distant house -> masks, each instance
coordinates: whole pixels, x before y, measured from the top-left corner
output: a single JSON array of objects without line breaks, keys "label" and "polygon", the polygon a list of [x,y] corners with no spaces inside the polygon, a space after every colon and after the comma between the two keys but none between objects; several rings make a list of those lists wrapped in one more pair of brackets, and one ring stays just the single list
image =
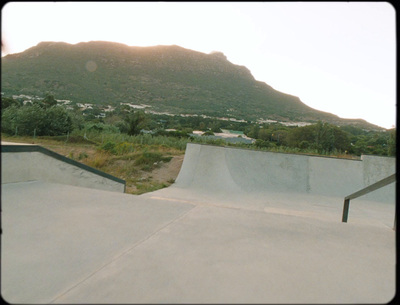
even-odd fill
[{"label": "distant house", "polygon": [[96,118],[105,118],[106,116],[106,114],[104,113],[100,113],[99,115],[95,115]]}]

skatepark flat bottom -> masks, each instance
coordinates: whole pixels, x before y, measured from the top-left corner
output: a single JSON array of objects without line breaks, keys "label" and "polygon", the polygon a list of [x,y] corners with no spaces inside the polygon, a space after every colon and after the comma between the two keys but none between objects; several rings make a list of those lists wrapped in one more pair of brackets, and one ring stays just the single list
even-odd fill
[{"label": "skatepark flat bottom", "polygon": [[349,223],[341,223],[341,210],[343,198],[318,195],[293,194],[263,194],[252,197],[236,196],[232,193],[209,194],[177,187],[173,187],[139,196],[38,181],[2,184],[1,293],[3,298],[10,303],[188,303],[386,303],[395,296],[395,233],[393,229],[394,205],[358,200],[351,201]]}]

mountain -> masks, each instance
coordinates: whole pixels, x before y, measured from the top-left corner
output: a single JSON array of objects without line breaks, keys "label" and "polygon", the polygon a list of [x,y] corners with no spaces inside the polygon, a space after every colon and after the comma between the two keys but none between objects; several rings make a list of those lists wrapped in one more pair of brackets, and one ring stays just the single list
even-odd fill
[{"label": "mountain", "polygon": [[176,46],[134,47],[112,42],[94,41],[75,44],[59,42],[43,42],[21,53],[8,55],[2,58],[2,92],[7,95],[18,94],[44,96],[45,92],[52,94],[58,99],[66,99],[81,103],[114,104],[124,102],[135,104],[145,104],[151,106],[153,111],[161,111],[177,114],[201,114],[219,117],[229,117],[248,120],[267,119],[282,121],[305,121],[314,122],[319,120],[340,125],[353,125],[370,129],[382,129],[363,120],[342,119],[333,114],[316,110],[306,105],[297,97],[280,92],[263,82],[257,81],[246,67],[233,64],[220,52],[206,54]]}]

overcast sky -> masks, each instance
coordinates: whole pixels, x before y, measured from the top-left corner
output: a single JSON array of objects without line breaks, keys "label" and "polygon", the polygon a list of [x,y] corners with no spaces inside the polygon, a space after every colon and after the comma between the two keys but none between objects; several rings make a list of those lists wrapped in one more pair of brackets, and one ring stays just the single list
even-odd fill
[{"label": "overcast sky", "polygon": [[246,66],[257,80],[265,82],[277,90],[299,97],[303,103],[316,109],[333,113],[344,118],[361,118],[388,129],[396,124],[396,49],[395,10],[390,3],[382,2],[185,2],[30,2],[8,2],[2,9],[2,41],[4,45],[2,55],[21,52],[43,41],[62,41],[70,43],[97,40],[118,42],[133,46],[178,45],[182,47],[206,53],[217,51],[223,52],[231,63]]}]

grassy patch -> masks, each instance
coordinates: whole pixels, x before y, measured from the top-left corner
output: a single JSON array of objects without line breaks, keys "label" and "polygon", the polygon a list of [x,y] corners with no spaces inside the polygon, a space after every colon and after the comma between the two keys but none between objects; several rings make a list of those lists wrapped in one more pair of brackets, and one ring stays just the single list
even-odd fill
[{"label": "grassy patch", "polygon": [[155,191],[166,187],[170,184],[164,183],[162,183],[150,181],[148,182],[141,182],[136,184],[137,190],[133,193],[139,195],[145,193]]},{"label": "grassy patch", "polygon": [[152,169],[155,168],[160,165],[161,162],[168,162],[173,158],[171,157],[166,157],[162,155],[164,154],[157,152],[151,152],[145,151],[139,155],[135,161],[135,165],[142,167],[140,168],[147,171]]},{"label": "grassy patch", "polygon": [[98,169],[102,169],[108,164],[109,160],[109,155],[105,153],[98,153],[93,156],[89,158],[87,158],[86,164],[90,166]]}]

